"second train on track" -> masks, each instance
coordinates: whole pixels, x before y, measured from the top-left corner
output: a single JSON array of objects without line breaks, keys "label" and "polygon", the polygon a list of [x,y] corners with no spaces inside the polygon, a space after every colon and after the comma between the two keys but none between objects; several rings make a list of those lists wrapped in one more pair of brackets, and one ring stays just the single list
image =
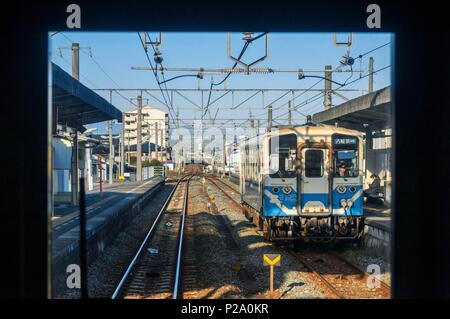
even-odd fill
[{"label": "second train on track", "polygon": [[275,127],[263,134],[249,136],[240,141],[240,150],[241,160],[239,178],[241,201],[252,217],[254,222],[260,226],[270,240],[303,239],[320,242],[327,241],[357,239],[362,235],[364,217],[362,188],[363,176],[363,134],[357,131],[337,127],[312,124],[309,118],[305,125],[293,127]]}]

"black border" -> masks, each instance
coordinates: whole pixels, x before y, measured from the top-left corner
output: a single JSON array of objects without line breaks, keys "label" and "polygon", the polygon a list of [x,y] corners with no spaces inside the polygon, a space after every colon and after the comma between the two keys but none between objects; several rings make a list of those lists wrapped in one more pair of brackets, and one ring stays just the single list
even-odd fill
[{"label": "black border", "polygon": [[449,12],[447,0],[428,3],[381,1],[354,1],[240,2],[223,1],[202,3],[165,1],[51,1],[30,3],[21,0],[13,2],[10,8],[4,8],[1,28],[3,47],[1,51],[3,90],[2,94],[3,130],[3,155],[4,163],[2,212],[0,239],[3,247],[0,298],[46,298],[46,189],[47,167],[46,143],[47,125],[47,31],[65,30],[66,6],[71,3],[78,3],[82,9],[82,30],[101,31],[133,30],[240,31],[245,30],[268,31],[349,31],[378,32],[367,29],[365,8],[371,3],[378,3],[382,9],[382,27],[379,32],[395,32],[395,76],[393,85],[395,96],[395,172],[394,180],[395,200],[394,274],[393,293],[397,298],[436,298],[449,297],[449,244],[449,176],[450,133],[449,126],[450,58],[448,16]]}]

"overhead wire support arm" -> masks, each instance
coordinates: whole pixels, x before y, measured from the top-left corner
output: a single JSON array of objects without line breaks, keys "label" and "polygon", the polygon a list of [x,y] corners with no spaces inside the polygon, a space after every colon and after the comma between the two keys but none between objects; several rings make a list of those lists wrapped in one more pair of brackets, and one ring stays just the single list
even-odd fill
[{"label": "overhead wire support arm", "polygon": [[257,64],[257,63],[261,62],[266,59],[268,55],[269,37],[267,32],[265,32],[252,39],[250,34],[249,33],[245,35],[244,40],[246,41],[246,45],[247,45],[258,39],[263,36],[265,36],[265,48],[264,55],[258,59],[248,64],[240,60],[241,58],[242,57],[235,58],[231,53],[231,37],[230,33],[227,33],[227,51],[228,57],[237,63],[243,66],[244,66],[246,74],[250,74],[250,67]]},{"label": "overhead wire support arm", "polygon": [[191,77],[202,78],[197,74],[185,74],[187,75],[182,75],[176,76],[172,78],[165,80],[159,83],[162,84],[163,84],[176,79],[186,77]]}]

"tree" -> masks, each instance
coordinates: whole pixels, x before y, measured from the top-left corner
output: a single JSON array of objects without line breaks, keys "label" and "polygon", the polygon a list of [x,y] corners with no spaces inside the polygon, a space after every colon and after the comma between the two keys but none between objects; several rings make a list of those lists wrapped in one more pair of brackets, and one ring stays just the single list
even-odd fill
[{"label": "tree", "polygon": [[163,166],[162,162],[160,162],[160,161],[156,159],[152,159],[149,163],[149,166]]}]

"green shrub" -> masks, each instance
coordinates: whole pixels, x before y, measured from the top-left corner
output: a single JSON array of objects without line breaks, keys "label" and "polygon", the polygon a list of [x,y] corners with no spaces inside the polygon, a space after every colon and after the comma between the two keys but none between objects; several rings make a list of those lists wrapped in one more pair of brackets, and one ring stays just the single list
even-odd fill
[{"label": "green shrub", "polygon": [[163,163],[156,159],[152,159],[149,163],[149,166],[163,166]]}]

